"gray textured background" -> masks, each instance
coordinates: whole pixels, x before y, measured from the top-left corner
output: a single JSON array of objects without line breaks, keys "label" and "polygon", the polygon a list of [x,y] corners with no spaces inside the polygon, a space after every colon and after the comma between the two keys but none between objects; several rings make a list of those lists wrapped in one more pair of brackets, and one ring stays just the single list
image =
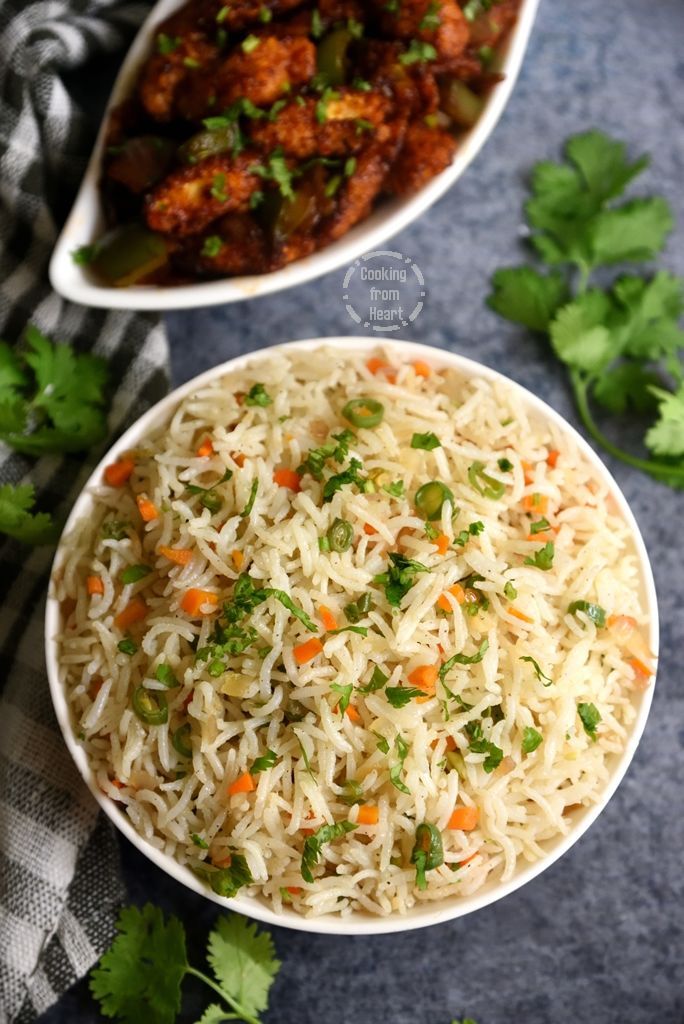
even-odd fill
[{"label": "gray textured background", "polygon": [[[530,885],[497,904],[451,924],[395,937],[334,939],[276,930],[275,938],[283,967],[273,991],[268,1024],[444,1024],[465,1014],[484,1024],[679,1024],[684,1023],[684,811],[682,651],[684,636],[684,546],[681,538],[684,498],[621,465],[611,465],[641,524],[656,575],[662,620],[662,658],[652,713],[636,759],[609,807],[573,850]],[[429,287],[425,309],[405,337],[462,352],[503,371],[541,395],[572,422],[576,421],[562,372],[535,341],[483,309],[488,277],[497,266],[517,261],[525,176],[534,160],[554,155],[567,135],[593,126],[614,133],[654,158],[639,187],[667,195],[680,223],[667,252],[667,266],[684,275],[684,0],[544,0],[521,77],[501,124],[473,166],[447,196],[392,244],[419,263]],[[355,332],[342,303],[342,270],[296,290],[254,302],[168,316],[176,383],[240,352],[299,337]],[[122,843],[124,868],[134,900],[154,899],[186,920],[198,958],[215,912],[211,905],[183,890]],[[44,1024],[87,1024],[98,1019],[82,984],[44,1018]],[[188,984],[187,1021],[205,1004],[203,993]]]}]

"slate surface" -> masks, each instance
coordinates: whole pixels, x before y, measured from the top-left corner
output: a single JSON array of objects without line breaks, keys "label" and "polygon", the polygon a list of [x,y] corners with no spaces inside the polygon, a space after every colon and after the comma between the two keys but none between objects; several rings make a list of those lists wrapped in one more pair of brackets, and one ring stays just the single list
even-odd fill
[{"label": "slate surface", "polygon": [[[684,814],[684,733],[681,653],[684,636],[684,546],[680,540],[684,498],[620,465],[611,465],[641,525],[654,566],[662,619],[662,657],[653,710],[636,759],[609,807],[574,849],[529,886],[475,915],[437,928],[393,937],[334,939],[277,930],[274,937],[284,965],[273,992],[268,1024],[447,1024],[454,1017],[471,1016],[481,1024],[676,1024],[684,1022]],[[517,261],[525,173],[535,160],[553,155],[567,135],[596,125],[653,154],[653,163],[641,186],[667,195],[681,224],[668,249],[668,266],[684,275],[684,56],[684,2],[680,0],[543,0],[522,76],[502,122],[474,165],[445,199],[391,244],[421,265],[428,287],[425,309],[403,336],[471,355],[532,388],[572,422],[576,422],[562,373],[532,340],[482,309],[488,278],[496,266]],[[301,288],[255,302],[168,316],[176,383],[235,354],[289,339],[356,332],[341,299],[343,270]],[[185,918],[198,956],[215,910],[154,869],[126,844],[122,844],[123,865],[133,900],[152,899]],[[82,984],[43,1018],[44,1024],[87,1024],[98,1019]],[[187,1022],[198,1017],[204,995],[189,985]]]}]

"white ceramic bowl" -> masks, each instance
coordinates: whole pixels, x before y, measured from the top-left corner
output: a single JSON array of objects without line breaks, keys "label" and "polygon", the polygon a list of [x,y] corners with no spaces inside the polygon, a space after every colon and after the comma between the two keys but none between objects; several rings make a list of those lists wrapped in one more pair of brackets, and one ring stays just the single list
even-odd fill
[{"label": "white ceramic bowl", "polygon": [[[66,298],[88,306],[134,310],[179,309],[226,303],[261,296],[301,284],[352,262],[363,254],[376,249],[422,214],[455,183],[475,157],[493,130],[512,92],[525,52],[540,0],[522,0],[519,18],[508,42],[502,69],[505,77],[492,91],[482,115],[473,129],[463,138],[452,164],[413,197],[384,201],[374,213],[338,241],[306,258],[271,273],[167,287],[149,285],[119,288],[98,284],[89,274],[87,268],[74,264],[72,253],[82,245],[91,243],[103,233],[104,225],[99,193],[99,182],[107,112],[77,197],[52,255],[49,272],[53,288]],[[156,26],[181,5],[178,0],[159,0],[141,28],[123,64],[112,91],[107,111],[121,103],[133,90],[138,71],[149,49],[149,41]]]},{"label": "white ceramic bowl", "polygon": [[[229,901],[218,896],[199,881],[191,870],[145,842],[119,807],[99,790],[82,745],[76,740],[58,662],[59,603],[50,594],[46,611],[46,661],[52,699],[64,739],[82,776],[98,803],[118,828],[153,863],[192,890],[220,904],[266,923],[312,932],[332,934],[373,934],[403,931],[448,921],[483,907],[527,884],[571,848],[606,806],[631,762],[648,717],[653,693],[653,685],[637,697],[637,715],[622,753],[610,761],[610,774],[598,803],[575,813],[571,832],[548,843],[546,856],[533,864],[521,866],[509,882],[492,882],[471,896],[455,897],[433,904],[420,904],[404,915],[381,918],[357,912],[346,918],[304,918],[289,910],[278,916],[263,899],[241,895]],[[101,482],[104,467],[125,451],[141,445],[149,432],[168,421],[179,402],[200,387],[229,372],[269,359],[274,351],[293,349],[311,350],[323,345],[361,353],[378,349],[378,338],[340,338],[299,341],[246,354],[205,372],[172,392],[148,411],[116,442],[93,472],[75,504],[65,526],[63,537],[69,533],[78,519],[88,515],[93,503],[89,489]],[[591,447],[562,417],[532,393],[508,380],[519,394],[519,401],[537,414],[552,421],[578,447],[612,495],[629,528],[640,571],[642,604],[649,614],[648,644],[656,656],[658,651],[658,609],[653,577],[640,531],[620,488]],[[383,342],[383,347],[396,349],[398,362],[421,359],[439,367],[449,367],[473,377],[489,380],[507,380],[495,371],[462,356],[412,342]],[[53,570],[61,564],[63,539],[57,549]]]}]

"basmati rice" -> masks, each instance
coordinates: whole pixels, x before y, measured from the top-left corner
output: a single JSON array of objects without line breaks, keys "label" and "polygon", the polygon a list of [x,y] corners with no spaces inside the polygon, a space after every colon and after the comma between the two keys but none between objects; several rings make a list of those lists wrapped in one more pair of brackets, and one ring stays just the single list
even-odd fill
[{"label": "basmati rice", "polygon": [[[70,534],[52,587],[64,610],[59,660],[75,723],[100,785],[149,843],[212,880],[243,857],[252,880],[244,891],[303,914],[403,913],[417,903],[475,892],[488,881],[509,879],[519,864],[543,857],[548,841],[570,830],[574,809],[596,801],[635,716],[632,695],[644,683],[621,636],[568,606],[578,600],[602,606],[608,616],[626,616],[636,642],[648,624],[639,602],[639,575],[628,531],[606,489],[563,431],[529,411],[511,386],[441,369],[425,377],[408,362],[388,373],[358,354],[322,349],[281,353],[198,389],[133,454],[135,471],[124,487],[95,487],[93,511]],[[259,588],[278,588],[319,627],[315,635],[274,595],[262,600],[237,625],[255,631],[244,652],[228,657],[212,646],[214,630],[242,572]],[[382,402],[385,416],[376,427],[356,429],[347,454],[324,460],[321,481],[302,471],[300,491],[274,483],[274,470],[300,467],[309,453],[351,425],[340,415],[348,400],[361,396]],[[458,652],[471,658],[399,708],[388,697],[421,666],[439,666]],[[427,870],[427,888],[417,888],[413,854],[417,824],[429,821],[441,835],[444,862]],[[358,827],[322,846],[311,884],[302,877],[302,855],[310,833],[344,820]],[[388,553],[396,551],[429,571],[411,570],[399,608],[388,604]],[[431,525],[413,504],[418,487],[436,478],[454,494]],[[140,687],[167,700],[167,721],[152,726],[135,714],[131,697]],[[146,602],[145,618],[129,627],[135,653],[122,653],[115,619],[138,595]],[[364,613],[347,612],[361,632],[324,633],[318,609],[328,607],[341,628],[350,624],[343,610],[367,594],[373,603]],[[337,518],[353,526],[353,544],[342,552],[326,549],[326,534]],[[468,832],[447,827],[456,806],[477,807],[478,826]],[[270,751],[271,765],[252,775],[253,790],[230,796],[229,787]],[[358,459],[357,482],[346,483],[324,502],[323,482],[349,468]],[[196,615],[183,612],[182,601],[192,588],[211,594]],[[316,635],[322,653],[299,665],[294,649]],[[577,707],[593,705],[601,717],[594,735],[585,729]],[[143,523],[135,498],[144,493],[156,506],[159,516]],[[136,582],[121,585],[122,570],[138,564],[151,570]],[[430,450],[410,446],[413,436],[433,432],[441,445]],[[377,809],[377,824],[358,825],[359,802]],[[529,564],[548,542],[554,551],[550,569]],[[498,498],[479,493],[484,479],[468,469],[480,462]],[[158,551],[162,547],[192,552],[187,564],[177,564]],[[543,736],[535,751],[522,752],[526,728]],[[169,668],[178,685],[168,688],[156,676],[159,665]],[[388,680],[372,693],[367,686],[376,667]],[[103,594],[87,594],[88,575],[101,577]],[[269,403],[245,399],[259,383]],[[256,495],[249,515],[243,513],[256,481]],[[351,710],[339,712],[346,691]],[[207,438],[209,454],[196,454]]]}]

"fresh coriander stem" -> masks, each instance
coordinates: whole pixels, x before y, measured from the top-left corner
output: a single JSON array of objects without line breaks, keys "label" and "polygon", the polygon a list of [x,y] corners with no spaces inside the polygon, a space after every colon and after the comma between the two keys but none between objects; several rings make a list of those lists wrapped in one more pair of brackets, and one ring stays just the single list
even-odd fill
[{"label": "fresh coriander stem", "polygon": [[251,1015],[233,998],[227,993],[216,983],[204,973],[188,964],[187,973],[192,975],[199,979],[214,990],[217,994],[235,1010],[236,1014],[225,1014],[226,1019],[242,1020],[247,1024],[262,1024],[259,1020]]},{"label": "fresh coriander stem", "polygon": [[660,475],[681,476],[684,481],[684,468],[648,459],[642,459],[627,452],[612,443],[600,430],[592,416],[589,406],[589,383],[578,371],[571,371],[571,380],[574,394],[580,417],[587,431],[597,443],[617,459],[633,467],[644,471],[658,479]]}]

